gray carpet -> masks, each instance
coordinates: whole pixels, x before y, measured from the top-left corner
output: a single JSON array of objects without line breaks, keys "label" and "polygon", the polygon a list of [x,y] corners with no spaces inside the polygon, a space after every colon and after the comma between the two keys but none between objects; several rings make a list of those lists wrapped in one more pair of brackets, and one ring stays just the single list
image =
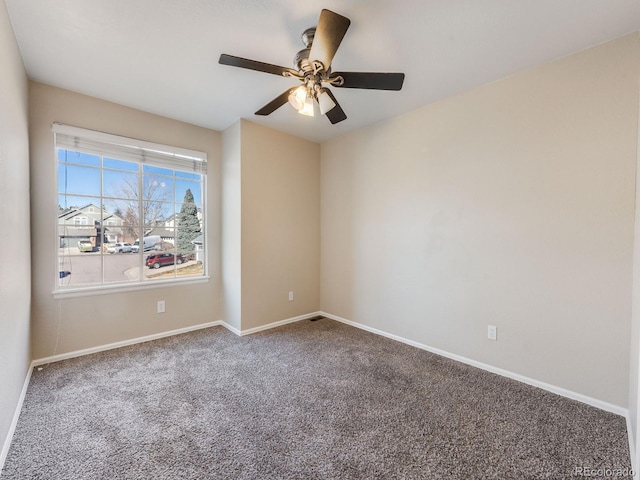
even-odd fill
[{"label": "gray carpet", "polygon": [[324,318],[316,322],[304,321],[242,338],[218,327],[47,365],[40,371],[34,371],[1,479],[431,479],[557,479],[630,468],[625,420],[621,417]]}]

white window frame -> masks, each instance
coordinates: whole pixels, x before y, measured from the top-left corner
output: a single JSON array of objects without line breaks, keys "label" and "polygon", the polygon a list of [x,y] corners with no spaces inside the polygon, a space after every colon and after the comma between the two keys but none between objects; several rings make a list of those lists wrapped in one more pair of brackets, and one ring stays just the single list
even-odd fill
[{"label": "white window frame", "polygon": [[[54,147],[56,167],[55,171],[56,199],[58,195],[57,180],[57,148],[66,148],[100,156],[109,155],[119,159],[141,163],[179,171],[192,171],[203,176],[201,196],[202,205],[206,213],[207,207],[206,177],[207,171],[207,153],[125,137],[54,122],[52,129],[55,138]],[[55,276],[53,294],[54,298],[66,298],[159,288],[171,285],[180,285],[209,282],[210,278],[208,274],[208,260],[203,262],[203,275],[157,280],[145,280],[142,275],[138,282],[91,285],[84,287],[60,288],[59,275],[59,258],[57,248],[54,256],[55,266]],[[202,224],[205,253],[208,257],[206,214]],[[56,222],[55,240],[54,244],[58,244],[58,223]]]}]

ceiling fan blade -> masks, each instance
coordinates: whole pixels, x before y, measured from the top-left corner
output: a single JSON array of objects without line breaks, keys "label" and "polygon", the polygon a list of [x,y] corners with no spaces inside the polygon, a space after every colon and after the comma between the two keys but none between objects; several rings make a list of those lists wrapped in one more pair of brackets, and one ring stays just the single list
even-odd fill
[{"label": "ceiling fan blade", "polygon": [[316,60],[321,62],[327,71],[328,71],[334,56],[350,24],[350,20],[347,18],[324,8],[321,13],[315,33],[309,56],[310,61]]},{"label": "ceiling fan blade", "polygon": [[335,97],[329,89],[325,89],[326,92],[335,104],[335,107],[334,107],[326,113],[327,118],[329,119],[332,124],[338,123],[346,119],[347,117],[344,111],[343,111]]},{"label": "ceiling fan blade", "polygon": [[287,90],[280,95],[262,108],[255,112],[255,115],[260,115],[265,116],[270,114],[288,102],[288,98],[292,90],[296,89],[294,88]]},{"label": "ceiling fan blade", "polygon": [[383,73],[361,72],[335,72],[331,74],[331,79],[341,76],[345,82],[341,85],[333,85],[342,88],[356,88],[365,89],[388,90],[398,91],[402,88],[405,76],[405,73]]},{"label": "ceiling fan blade", "polygon": [[243,58],[225,54],[221,54],[219,61],[220,64],[238,67],[272,74],[280,76],[284,76],[285,72],[297,74],[293,69],[280,66]]}]

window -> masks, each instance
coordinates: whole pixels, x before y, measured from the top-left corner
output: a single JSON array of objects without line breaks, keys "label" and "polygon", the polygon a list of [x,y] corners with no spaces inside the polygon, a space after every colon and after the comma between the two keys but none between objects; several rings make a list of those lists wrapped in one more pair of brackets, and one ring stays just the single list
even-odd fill
[{"label": "window", "polygon": [[195,280],[206,277],[205,209],[206,153],[151,143],[54,123],[57,170],[57,194],[58,212],[56,245],[57,249],[56,293],[103,290],[123,287],[145,287],[172,282]]}]

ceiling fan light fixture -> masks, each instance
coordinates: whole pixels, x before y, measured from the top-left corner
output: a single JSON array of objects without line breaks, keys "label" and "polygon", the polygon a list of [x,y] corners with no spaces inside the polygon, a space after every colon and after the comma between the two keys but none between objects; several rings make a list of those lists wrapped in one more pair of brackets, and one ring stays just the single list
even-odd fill
[{"label": "ceiling fan light fixture", "polygon": [[298,111],[302,110],[304,108],[307,95],[307,90],[304,85],[300,85],[295,89],[291,92],[288,98],[289,103]]},{"label": "ceiling fan light fixture", "polygon": [[350,19],[330,10],[322,9],[317,25],[306,30],[302,37],[305,48],[297,53],[294,59],[295,69],[221,53],[219,60],[220,64],[262,72],[287,78],[295,78],[303,83],[297,87],[291,87],[254,113],[263,116],[269,115],[288,102],[301,114],[314,117],[316,108],[314,104],[318,103],[317,110],[334,125],[347,119],[347,117],[331,90],[322,87],[323,82],[335,87],[358,89],[398,91],[402,89],[405,73],[365,72],[337,72],[332,70],[332,61],[351,23]]},{"label": "ceiling fan light fixture", "polygon": [[337,105],[325,90],[323,88],[321,92],[318,96],[318,102],[321,114],[324,115],[331,110]]},{"label": "ceiling fan light fixture", "polygon": [[308,95],[304,103],[303,108],[298,110],[298,114],[299,113],[303,115],[312,117],[314,116],[313,99],[310,95]]}]

